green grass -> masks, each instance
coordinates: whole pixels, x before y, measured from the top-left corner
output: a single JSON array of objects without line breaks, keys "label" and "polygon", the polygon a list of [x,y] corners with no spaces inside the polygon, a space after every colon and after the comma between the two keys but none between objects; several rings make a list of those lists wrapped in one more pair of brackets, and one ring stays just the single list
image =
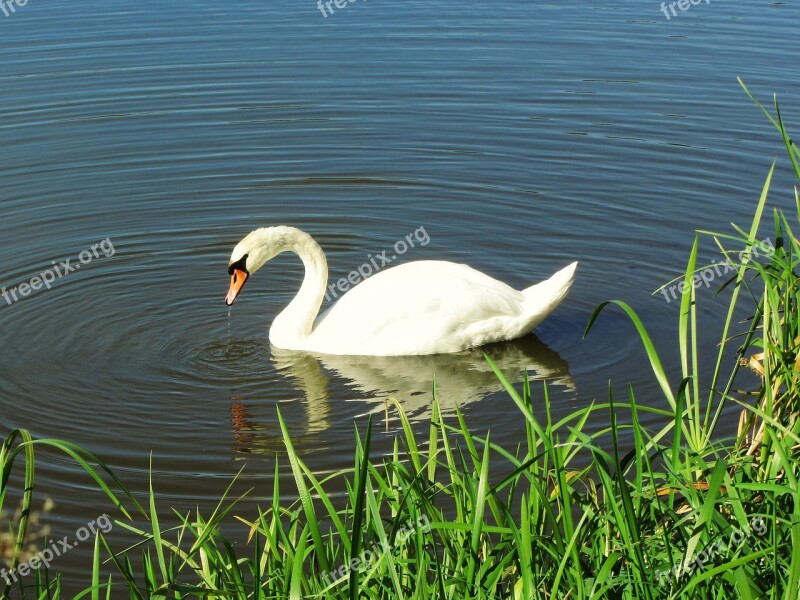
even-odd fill
[{"label": "green grass", "polygon": [[[632,389],[621,399],[611,393],[556,421],[546,387],[534,394],[527,379],[517,390],[487,357],[525,423],[525,438],[517,448],[503,448],[492,441],[491,432],[472,432],[459,411],[452,420],[443,420],[434,392],[428,432],[416,433],[398,401],[392,403],[402,426],[389,457],[371,455],[372,422],[355,439],[352,466],[320,478],[301,459],[278,413],[290,472],[281,472],[276,462],[272,499],[252,515],[236,515],[238,497],[232,497],[233,483],[210,515],[173,513],[180,525],[167,528],[151,485],[147,506],[140,505],[100,460],[70,443],[33,439],[24,431],[12,432],[0,451],[0,511],[16,464],[24,459],[23,516],[16,525],[14,566],[22,553],[34,486],[34,447],[41,443],[64,452],[81,464],[122,513],[117,523],[134,534],[138,543],[123,549],[98,534],[83,596],[94,598],[390,598],[460,600],[464,598],[800,598],[800,470],[797,459],[800,446],[800,303],[797,271],[800,247],[787,216],[775,209],[769,226],[776,251],[766,260],[751,260],[739,253],[752,247],[763,229],[772,174],[770,169],[750,225],[725,234],[698,232],[683,277],[686,290],[677,313],[679,377],[668,374],[644,324],[629,306],[620,300],[600,305],[589,318],[586,333],[607,310],[625,311],[648,356],[661,403],[639,404]],[[701,240],[712,240],[736,268],[717,294],[729,303],[714,356],[698,356],[698,339],[709,327],[699,323],[693,282]],[[59,575],[39,570],[26,589],[4,590],[28,598],[61,598]],[[776,102],[774,118],[800,180],[800,153],[785,131]],[[741,415],[738,436],[725,438],[719,433],[721,420],[734,409]],[[250,540],[236,547],[222,531],[238,523]],[[800,223],[800,199],[795,191],[796,220]],[[640,423],[660,423],[653,431]],[[346,489],[345,498],[330,491]]]}]

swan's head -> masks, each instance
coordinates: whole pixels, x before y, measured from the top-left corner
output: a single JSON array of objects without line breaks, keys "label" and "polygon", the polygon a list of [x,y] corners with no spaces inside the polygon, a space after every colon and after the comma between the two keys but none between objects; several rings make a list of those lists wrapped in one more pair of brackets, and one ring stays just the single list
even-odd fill
[{"label": "swan's head", "polygon": [[230,287],[225,300],[228,306],[233,304],[247,280],[270,259],[285,249],[283,245],[283,237],[280,233],[281,227],[271,227],[258,229],[250,233],[235,246],[229,262],[228,272],[231,277]]}]

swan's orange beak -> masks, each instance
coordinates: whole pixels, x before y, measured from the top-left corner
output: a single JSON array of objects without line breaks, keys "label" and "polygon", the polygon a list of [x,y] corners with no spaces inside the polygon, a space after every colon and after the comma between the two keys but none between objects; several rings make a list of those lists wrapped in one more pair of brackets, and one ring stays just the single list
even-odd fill
[{"label": "swan's orange beak", "polygon": [[229,290],[225,299],[226,304],[230,306],[233,304],[248,278],[249,278],[249,272],[239,269],[233,269],[231,273],[231,281]]}]

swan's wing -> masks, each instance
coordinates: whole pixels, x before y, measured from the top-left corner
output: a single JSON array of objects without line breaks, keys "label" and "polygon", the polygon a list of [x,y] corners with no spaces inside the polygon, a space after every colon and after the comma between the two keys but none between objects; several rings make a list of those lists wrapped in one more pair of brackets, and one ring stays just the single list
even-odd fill
[{"label": "swan's wing", "polygon": [[[524,309],[525,295],[507,285],[466,265],[440,261],[416,261],[384,270],[354,287],[318,318],[312,335],[320,341],[338,339],[340,348],[344,338],[354,344],[380,344],[380,340],[392,340],[392,353],[404,353],[402,340],[408,340],[410,344],[418,344],[421,339],[439,340],[443,343],[459,344],[457,332],[468,326],[498,317],[518,317]],[[444,346],[437,351],[453,351]]]},{"label": "swan's wing", "polygon": [[338,319],[348,317],[362,321],[371,318],[381,321],[380,314],[395,320],[402,315],[419,315],[456,316],[465,321],[472,322],[498,315],[512,316],[519,314],[520,304],[526,299],[522,293],[499,281],[466,265],[442,261],[416,261],[387,269],[367,279],[351,289],[322,315],[318,324],[330,317]]}]

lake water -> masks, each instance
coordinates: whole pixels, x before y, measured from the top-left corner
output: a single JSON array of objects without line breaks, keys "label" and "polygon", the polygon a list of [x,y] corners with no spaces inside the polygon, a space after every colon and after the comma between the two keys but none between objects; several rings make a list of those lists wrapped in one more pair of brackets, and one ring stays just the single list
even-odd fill
[{"label": "lake water", "polygon": [[[765,102],[777,91],[789,126],[800,131],[798,3],[705,2],[666,19],[657,0],[457,3],[429,0],[355,2],[324,17],[313,0],[145,3],[116,0],[31,0],[7,17],[0,13],[0,240],[0,286],[11,288],[97,244],[98,256],[19,302],[0,301],[0,433],[23,426],[36,436],[75,440],[107,461],[137,493],[145,490],[150,457],[162,507],[199,508],[208,514],[233,474],[244,466],[243,485],[255,489],[238,514],[252,517],[253,503],[270,494],[275,455],[283,452],[275,408],[280,406],[301,455],[317,473],[351,466],[355,421],[362,430],[370,413],[380,427],[375,452],[387,448],[398,422],[384,424],[383,397],[396,394],[424,430],[434,372],[446,410],[461,406],[471,427],[512,448],[521,440],[520,415],[476,352],[447,357],[383,359],[324,358],[273,352],[266,338],[269,322],[298,290],[301,262],[285,255],[259,271],[229,315],[224,303],[228,256],[237,241],[255,227],[280,224],[299,226],[321,242],[336,280],[422,226],[430,239],[396,260],[441,259],[467,263],[520,289],[575,260],[581,263],[569,299],[528,339],[488,349],[516,382],[526,367],[534,378],[549,380],[555,415],[563,416],[605,395],[609,379],[620,399],[631,383],[640,402],[663,405],[633,329],[619,311],[606,312],[586,341],[581,339],[591,309],[603,300],[622,298],[638,309],[674,375],[677,304],[651,293],[683,268],[696,227],[729,231],[729,222],[748,223],[770,164],[779,159],[772,204],[791,209],[791,176],[778,135],[742,92],[737,75]],[[111,507],[69,460],[51,456],[36,466],[40,492],[57,502],[49,519],[54,537],[70,534]],[[77,549],[52,566],[71,584],[86,584],[88,547]],[[724,303],[701,291],[701,314],[713,334],[702,346],[711,351]],[[126,539],[121,530],[110,538],[120,548]],[[702,260],[715,257],[706,239]]]}]

